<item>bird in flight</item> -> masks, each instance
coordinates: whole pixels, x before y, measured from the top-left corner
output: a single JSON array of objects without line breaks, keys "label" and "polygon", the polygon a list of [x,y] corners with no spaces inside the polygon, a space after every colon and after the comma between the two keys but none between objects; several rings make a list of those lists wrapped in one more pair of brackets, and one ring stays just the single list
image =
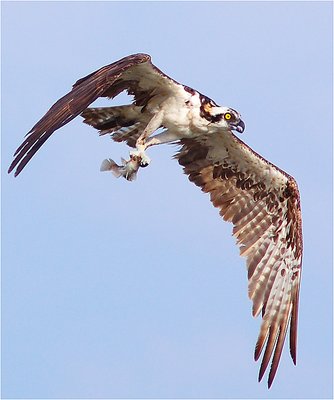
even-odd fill
[{"label": "bird in flight", "polygon": [[[240,248],[240,255],[246,257],[248,276],[248,294],[253,303],[252,313],[254,317],[262,313],[262,321],[254,355],[256,361],[263,354],[259,374],[259,382],[271,362],[267,387],[272,385],[279,363],[286,335],[289,327],[290,351],[292,359],[296,365],[297,330],[298,308],[303,246],[300,198],[297,184],[294,178],[259,155],[236,136],[233,132],[242,133],[246,127],[237,111],[229,107],[221,106],[201,93],[170,78],[152,64],[150,55],[134,54],[99,69],[76,82],[71,91],[56,102],[28,133],[16,151],[8,172],[15,170],[15,177],[19,174],[37,151],[53,133],[79,115],[84,118],[84,122],[99,130],[100,135],[110,135],[115,142],[126,142],[132,149],[127,160],[118,165],[111,159],[103,160],[101,171],[111,171],[114,175],[131,181],[135,178],[139,169],[147,166],[151,162],[145,151],[151,146],[166,143],[177,143],[180,147],[176,158],[191,182],[200,187],[203,192],[209,193],[211,201],[225,221],[232,222],[234,235]],[[113,98],[124,91],[133,97],[133,103],[128,105],[94,108],[87,107],[100,97]]]}]

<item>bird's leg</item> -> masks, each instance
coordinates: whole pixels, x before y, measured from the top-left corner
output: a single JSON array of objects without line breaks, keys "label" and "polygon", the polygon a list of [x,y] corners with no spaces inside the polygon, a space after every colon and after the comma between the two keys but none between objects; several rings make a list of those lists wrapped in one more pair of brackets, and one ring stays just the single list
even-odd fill
[{"label": "bird's leg", "polygon": [[107,159],[103,161],[100,170],[103,171],[110,171],[117,177],[123,176],[126,179],[130,181],[136,179],[136,174],[140,167],[144,167],[148,165],[150,161],[149,157],[145,153],[146,148],[151,145],[150,141],[146,142],[147,138],[156,130],[160,127],[162,122],[163,112],[161,111],[153,116],[142,133],[138,139],[136,143],[136,149],[130,152],[130,159],[126,160],[122,159],[122,165],[118,165],[111,159]]},{"label": "bird's leg", "polygon": [[145,167],[150,164],[150,158],[146,155],[145,150],[149,146],[149,142],[146,141],[156,130],[160,128],[162,123],[163,117],[163,111],[160,111],[154,115],[151,119],[142,133],[139,137],[136,142],[136,149],[130,152],[130,158],[135,157],[140,158],[140,167]]},{"label": "bird's leg", "polygon": [[144,143],[140,153],[139,152],[137,156],[136,150],[130,153],[130,159],[126,160],[122,159],[122,165],[117,165],[113,160],[109,159],[104,160],[101,166],[101,171],[110,171],[117,177],[123,176],[126,179],[130,181],[136,179],[136,174],[140,167],[143,167],[143,152],[146,158],[147,157],[144,151],[149,147],[155,145],[174,142],[180,139],[180,137],[174,133],[168,130],[163,132],[152,137]]},{"label": "bird's leg", "polygon": [[165,131],[158,134],[150,138],[145,144],[145,149],[154,145],[156,145],[174,142],[178,140],[180,140],[180,136],[168,130],[165,130]]}]

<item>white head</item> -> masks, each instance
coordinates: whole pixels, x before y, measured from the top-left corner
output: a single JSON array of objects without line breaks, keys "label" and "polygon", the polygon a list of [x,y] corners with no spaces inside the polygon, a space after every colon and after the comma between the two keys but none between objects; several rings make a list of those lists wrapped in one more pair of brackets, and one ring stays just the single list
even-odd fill
[{"label": "white head", "polygon": [[214,106],[212,107],[206,107],[207,114],[206,118],[211,120],[211,123],[215,124],[216,126],[231,130],[235,130],[240,133],[243,133],[245,126],[244,122],[242,121],[241,116],[237,111],[231,108],[227,107]]},{"label": "white head", "polygon": [[222,106],[218,106],[214,101],[207,97],[201,94],[199,94],[201,104],[200,109],[200,113],[201,117],[206,119],[211,124],[219,128],[230,130],[235,130],[240,133],[243,133],[245,126],[244,122],[241,119],[241,115],[235,110],[231,108]]}]

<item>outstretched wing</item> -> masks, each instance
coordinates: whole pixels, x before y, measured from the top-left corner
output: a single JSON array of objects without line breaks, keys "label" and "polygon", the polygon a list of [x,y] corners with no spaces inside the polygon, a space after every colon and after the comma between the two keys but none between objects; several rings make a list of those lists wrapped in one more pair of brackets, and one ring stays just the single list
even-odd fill
[{"label": "outstretched wing", "polygon": [[151,63],[150,55],[142,54],[131,55],[109,65],[103,67],[76,82],[70,92],[56,102],[28,133],[25,139],[16,151],[14,155],[14,159],[8,170],[9,174],[16,166],[15,176],[17,176],[37,151],[50,136],[55,131],[69,122],[81,113],[94,101],[100,97],[106,97],[113,98],[126,89],[129,94],[134,96],[134,103],[143,107],[154,94],[161,92],[174,92],[183,89],[181,85],[163,73]]},{"label": "outstretched wing", "polygon": [[233,234],[237,239],[241,255],[247,257],[248,278],[249,282],[248,287],[249,296],[253,303],[253,316],[257,316],[262,311],[262,323],[255,350],[255,361],[259,358],[265,346],[265,349],[259,375],[260,381],[271,359],[272,359],[268,382],[270,388],[276,373],[289,323],[290,325],[290,353],[295,364],[296,362],[296,347],[298,303],[302,258],[302,236],[300,202],[297,184],[293,178],[264,159],[231,133],[224,132],[206,138],[181,140],[182,148],[176,157],[191,181],[201,188],[203,192],[210,193],[210,198],[214,206],[220,208],[220,214],[225,220],[233,223]]}]

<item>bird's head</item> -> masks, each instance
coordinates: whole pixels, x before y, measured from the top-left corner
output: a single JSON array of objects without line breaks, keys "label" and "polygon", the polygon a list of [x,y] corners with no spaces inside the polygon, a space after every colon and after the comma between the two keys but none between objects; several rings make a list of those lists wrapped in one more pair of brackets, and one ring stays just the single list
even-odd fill
[{"label": "bird's head", "polygon": [[209,120],[211,124],[223,129],[234,130],[239,133],[243,133],[246,124],[242,121],[241,116],[237,111],[231,108],[227,107],[222,107],[214,105],[208,103],[204,105],[202,110],[205,118]]},{"label": "bird's head", "polygon": [[237,111],[231,108],[225,107],[212,107],[210,111],[211,118],[213,123],[220,127],[231,130],[235,130],[239,133],[243,133],[245,126],[244,122],[242,121],[241,116]]}]

